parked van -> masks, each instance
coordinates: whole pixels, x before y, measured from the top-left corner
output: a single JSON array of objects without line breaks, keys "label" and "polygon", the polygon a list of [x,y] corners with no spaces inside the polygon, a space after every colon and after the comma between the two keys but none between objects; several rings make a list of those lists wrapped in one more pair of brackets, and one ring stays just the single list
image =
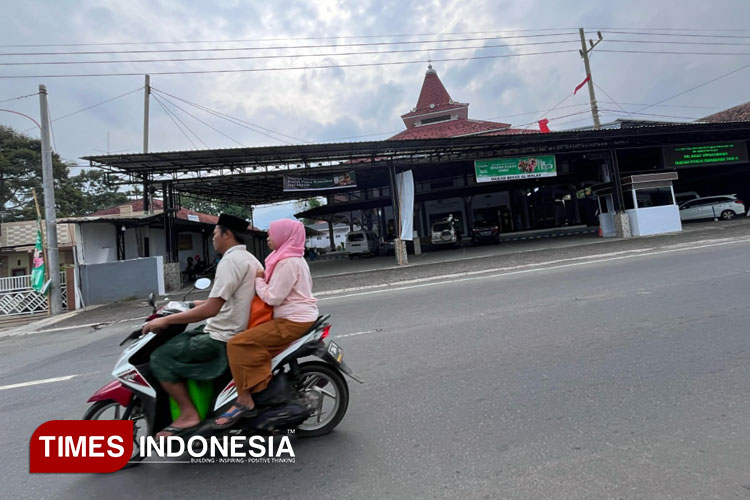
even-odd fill
[{"label": "parked van", "polygon": [[349,259],[353,259],[355,255],[369,255],[373,256],[378,255],[380,244],[379,238],[374,232],[368,231],[353,231],[348,233],[347,238],[347,245],[346,245]]}]

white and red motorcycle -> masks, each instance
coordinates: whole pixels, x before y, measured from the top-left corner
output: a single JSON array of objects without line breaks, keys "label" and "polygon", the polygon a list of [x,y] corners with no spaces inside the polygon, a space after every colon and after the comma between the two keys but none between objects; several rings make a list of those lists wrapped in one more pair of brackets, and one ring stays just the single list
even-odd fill
[{"label": "white and red motorcycle", "polygon": [[[295,435],[303,437],[321,436],[330,432],[341,422],[347,410],[349,399],[349,390],[344,374],[362,383],[344,362],[342,349],[328,338],[331,326],[328,322],[330,315],[320,317],[306,334],[291,344],[272,360],[273,377],[267,390],[253,395],[260,412],[257,416],[239,421],[228,429],[214,430],[212,422],[231,406],[237,395],[229,368],[219,377],[211,381],[187,381],[189,394],[202,419],[202,425],[191,435],[208,435],[274,433],[295,428]],[[134,423],[134,449],[131,462],[141,459],[138,446],[140,436],[151,436],[170,424],[180,414],[177,405],[163,390],[149,368],[150,355],[157,348],[186,329],[187,325],[172,325],[164,332],[141,334],[140,328],[127,336],[119,345],[132,342],[123,352],[112,373],[115,379],[94,393],[88,400],[92,404],[84,414],[86,420],[131,419]],[[152,293],[148,300],[154,311],[145,321],[193,308],[192,302],[171,301],[157,310]],[[210,280],[204,278],[196,281],[196,288],[205,289],[210,285]],[[309,357],[318,359],[298,361]]]}]

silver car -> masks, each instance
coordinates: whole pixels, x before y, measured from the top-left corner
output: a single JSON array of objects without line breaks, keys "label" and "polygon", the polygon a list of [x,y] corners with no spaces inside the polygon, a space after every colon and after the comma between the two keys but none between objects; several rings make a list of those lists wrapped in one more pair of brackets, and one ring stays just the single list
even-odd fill
[{"label": "silver car", "polygon": [[739,215],[743,215],[746,210],[742,200],[737,199],[737,195],[724,195],[720,196],[713,196],[694,199],[683,203],[679,206],[680,210],[680,217],[682,221],[716,218],[721,218],[725,220],[730,220]]}]

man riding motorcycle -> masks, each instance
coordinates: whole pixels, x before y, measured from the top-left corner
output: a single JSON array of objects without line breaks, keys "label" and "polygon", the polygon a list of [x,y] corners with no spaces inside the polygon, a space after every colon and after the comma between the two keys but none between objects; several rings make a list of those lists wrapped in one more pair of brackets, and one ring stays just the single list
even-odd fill
[{"label": "man riding motorcycle", "polygon": [[207,320],[206,325],[181,333],[154,351],[151,357],[151,369],[164,389],[176,402],[180,411],[179,417],[169,426],[163,429],[157,436],[180,435],[188,434],[200,425],[200,415],[190,399],[185,380],[211,380],[221,375],[227,368],[226,342],[235,334],[247,328],[252,298],[255,294],[255,277],[257,272],[264,270],[261,264],[245,247],[248,224],[246,220],[226,214],[221,214],[213,233],[213,245],[215,250],[223,256],[217,267],[214,285],[207,301],[196,301],[196,307],[187,311],[158,318],[148,322],[142,328],[143,333],[158,332],[173,324],[188,324]]}]

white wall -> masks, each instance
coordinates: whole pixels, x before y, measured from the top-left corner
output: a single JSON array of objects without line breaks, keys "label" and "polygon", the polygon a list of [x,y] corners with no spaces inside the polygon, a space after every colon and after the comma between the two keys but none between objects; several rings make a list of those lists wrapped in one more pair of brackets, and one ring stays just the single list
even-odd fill
[{"label": "white wall", "polygon": [[675,205],[660,206],[627,210],[630,221],[631,232],[633,236],[642,236],[682,231],[682,227],[679,212],[679,208]]},{"label": "white wall", "polygon": [[[306,245],[310,248],[330,248],[330,239],[328,230],[323,230],[324,234],[317,236],[312,236],[306,239]],[[346,243],[346,237],[349,231],[349,228],[334,229],[334,240],[336,246]]]},{"label": "white wall", "polygon": [[96,264],[114,261],[117,259],[115,230],[111,223],[91,223],[89,224],[80,224],[81,237],[82,257],[81,262],[88,264]]}]

